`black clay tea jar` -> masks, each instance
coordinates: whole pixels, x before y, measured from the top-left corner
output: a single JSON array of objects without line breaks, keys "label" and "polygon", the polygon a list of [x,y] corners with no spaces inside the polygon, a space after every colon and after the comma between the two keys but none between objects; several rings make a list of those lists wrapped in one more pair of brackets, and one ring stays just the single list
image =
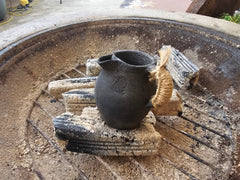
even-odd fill
[{"label": "black clay tea jar", "polygon": [[98,108],[102,118],[109,126],[118,129],[132,129],[138,127],[140,124],[142,119],[146,116],[149,111],[151,107],[150,98],[155,94],[156,90],[156,82],[149,82],[149,75],[152,68],[155,67],[156,63],[153,57],[144,52],[127,50],[117,51],[110,55],[103,56],[98,59],[98,62],[102,69],[97,80],[95,88],[95,94],[96,104]]}]

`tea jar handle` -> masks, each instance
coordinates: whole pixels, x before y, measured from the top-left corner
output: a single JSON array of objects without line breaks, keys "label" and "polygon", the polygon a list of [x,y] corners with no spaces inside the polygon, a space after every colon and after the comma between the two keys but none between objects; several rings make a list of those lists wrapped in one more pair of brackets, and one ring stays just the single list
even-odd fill
[{"label": "tea jar handle", "polygon": [[154,70],[150,72],[150,79],[148,80],[152,81],[155,80],[157,84],[157,87],[156,94],[152,97],[151,102],[154,107],[155,108],[163,105],[169,101],[172,95],[173,89],[173,82],[172,78],[170,74],[165,68],[165,66],[170,56],[171,50],[171,48],[167,46],[165,47],[167,48],[161,48],[163,49],[159,50],[160,59],[158,60],[157,65],[154,69]]}]

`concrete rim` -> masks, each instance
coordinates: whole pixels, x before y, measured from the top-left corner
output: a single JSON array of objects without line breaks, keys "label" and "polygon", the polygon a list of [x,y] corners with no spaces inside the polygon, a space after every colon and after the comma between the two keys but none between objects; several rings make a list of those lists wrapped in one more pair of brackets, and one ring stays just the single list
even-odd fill
[{"label": "concrete rim", "polygon": [[233,39],[240,40],[240,25],[223,20],[205,16],[193,14],[178,12],[161,11],[157,10],[139,9],[131,9],[131,11],[124,9],[97,9],[91,11],[87,10],[77,13],[59,14],[49,17],[44,17],[15,27],[2,32],[0,38],[0,50],[2,50],[10,45],[34,34],[43,32],[65,26],[79,23],[89,21],[99,20],[103,20],[117,18],[132,18],[136,17],[143,18],[152,18],[172,21],[194,25],[218,32],[223,33],[230,37],[233,37]]}]

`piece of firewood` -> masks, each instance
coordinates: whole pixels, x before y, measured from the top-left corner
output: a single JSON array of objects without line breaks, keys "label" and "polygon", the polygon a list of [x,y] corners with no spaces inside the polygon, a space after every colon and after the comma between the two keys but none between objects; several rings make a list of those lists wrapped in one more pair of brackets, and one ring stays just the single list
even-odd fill
[{"label": "piece of firewood", "polygon": [[53,119],[53,123],[55,128],[56,135],[59,139],[67,141],[66,149],[70,151],[99,155],[118,156],[132,156],[149,155],[153,155],[158,153],[158,149],[161,141],[161,135],[156,131],[151,122],[156,121],[154,116],[151,112],[144,118],[148,120],[143,121],[139,127],[130,131],[128,130],[119,130],[109,127],[100,117],[99,111],[95,108],[91,107],[85,107],[82,112],[81,116],[75,115],[69,113],[65,113]]},{"label": "piece of firewood", "polygon": [[62,93],[66,92],[73,89],[90,88],[94,88],[95,86],[96,81],[97,77],[85,77],[81,78],[76,78],[60,80],[50,82],[48,86],[48,89],[50,93],[51,94],[56,98],[62,98]]},{"label": "piece of firewood", "polygon": [[152,97],[151,101],[154,108],[156,108],[165,104],[169,101],[172,95],[173,90],[174,86],[173,82],[172,77],[169,72],[165,69],[165,66],[170,56],[171,49],[170,47],[168,48],[162,49],[159,51],[160,57],[155,68],[150,72],[149,80],[152,81],[154,80],[156,83],[157,87],[155,95]]},{"label": "piece of firewood", "polygon": [[172,93],[172,95],[169,101],[166,103],[164,105],[153,108],[151,110],[154,114],[156,116],[176,116],[180,114],[182,114],[182,100],[180,95],[175,88]]},{"label": "piece of firewood", "polygon": [[199,77],[199,69],[196,65],[180,52],[176,49],[170,46],[163,46],[162,49],[169,47],[171,48],[170,58],[166,64],[166,69],[168,70],[176,84],[182,89],[187,89],[197,84]]},{"label": "piece of firewood", "polygon": [[[187,89],[197,84],[199,76],[199,69],[197,66],[178,50],[173,47],[169,46],[163,46],[162,49],[164,49],[168,47],[170,47],[171,51],[170,53],[170,57],[167,63],[166,64],[166,68],[170,74],[177,85],[182,89]],[[96,59],[89,59],[87,62],[86,67],[86,71],[88,76],[93,76],[93,75],[97,76],[101,70],[101,68],[98,64]],[[160,58],[156,56],[155,56],[155,58]]]},{"label": "piece of firewood", "polygon": [[88,59],[86,63],[86,75],[89,76],[98,76],[98,75],[100,72],[102,68],[101,67],[97,62],[98,59]]},{"label": "piece of firewood", "polygon": [[82,111],[83,108],[89,106],[94,107],[96,106],[94,96],[94,88],[84,88],[82,89],[77,89],[71,90],[62,94],[66,110],[66,112],[68,112],[72,113],[76,115],[81,115]]},{"label": "piece of firewood", "polygon": [[[87,89],[77,89],[69,91],[70,92],[63,93],[63,97],[65,105],[66,111],[77,115],[81,115],[82,111],[83,108],[89,106],[93,107],[96,106],[94,96],[94,88],[89,88]],[[157,116],[176,116],[182,113],[182,101],[181,97],[177,91],[178,90],[174,89],[171,96],[170,100],[162,105],[163,106],[157,106],[156,108],[152,108],[151,111]]]}]

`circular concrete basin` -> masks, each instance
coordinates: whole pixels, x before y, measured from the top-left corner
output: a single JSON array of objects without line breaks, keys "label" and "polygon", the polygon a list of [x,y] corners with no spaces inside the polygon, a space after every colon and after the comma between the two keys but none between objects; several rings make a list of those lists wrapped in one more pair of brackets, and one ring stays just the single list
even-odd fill
[{"label": "circular concrete basin", "polygon": [[[239,26],[223,21],[201,16],[164,12],[166,13],[156,13],[144,12],[144,18],[141,13],[137,11],[122,16],[117,12],[101,18],[77,15],[67,16],[60,21],[44,23],[44,19],[38,24],[30,23],[25,26],[25,31],[18,32],[10,36],[14,29],[2,32],[0,48],[0,84],[1,98],[0,107],[2,119],[0,123],[1,133],[0,142],[1,146],[0,153],[2,176],[11,179],[17,178],[24,179],[73,179],[86,177],[90,179],[209,179],[222,179],[237,177],[239,158],[238,130],[240,89],[239,79],[240,73],[240,52],[239,48],[240,40],[237,30]],[[179,50],[200,67],[200,77],[198,85],[189,91],[179,91],[183,98],[184,104],[183,114],[189,117],[185,119],[178,117],[157,117],[158,122],[156,128],[163,137],[159,155],[147,157],[101,157],[84,154],[65,152],[64,146],[55,138],[52,118],[65,111],[61,101],[57,101],[46,91],[48,84],[51,80],[83,76],[78,71],[85,73],[84,65],[87,59],[94,58],[122,49],[140,50],[155,56],[162,45],[170,45]],[[227,32],[226,25],[232,25],[232,32]],[[208,27],[206,20],[215,23]]]}]

